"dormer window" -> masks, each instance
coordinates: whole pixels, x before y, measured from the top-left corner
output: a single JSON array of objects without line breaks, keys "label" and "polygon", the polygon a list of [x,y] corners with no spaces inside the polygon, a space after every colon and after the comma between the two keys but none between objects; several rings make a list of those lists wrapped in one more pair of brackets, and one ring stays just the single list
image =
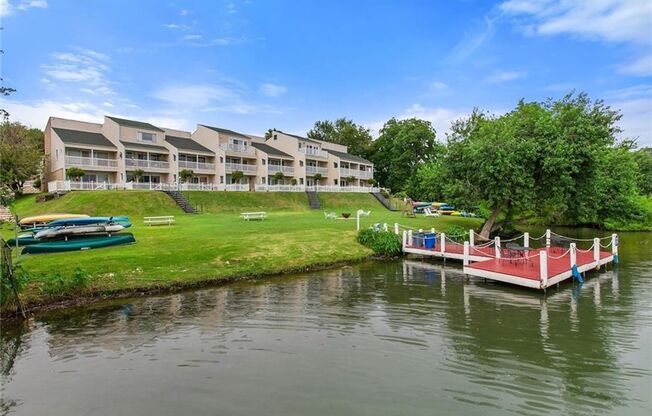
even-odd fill
[{"label": "dormer window", "polygon": [[152,143],[156,142],[156,135],[152,133],[143,132],[139,132],[138,134],[139,138],[140,141],[145,142]]}]

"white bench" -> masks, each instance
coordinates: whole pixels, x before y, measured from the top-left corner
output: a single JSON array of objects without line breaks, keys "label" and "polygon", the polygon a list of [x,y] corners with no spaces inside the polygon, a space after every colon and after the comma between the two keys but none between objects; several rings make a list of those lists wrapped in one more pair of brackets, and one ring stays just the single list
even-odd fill
[{"label": "white bench", "polygon": [[149,217],[144,217],[144,223],[150,226],[153,225],[170,225],[174,223],[175,221],[175,217],[173,216],[153,216]]},{"label": "white bench", "polygon": [[247,221],[254,219],[264,220],[266,217],[266,212],[247,212],[245,213],[241,213],[241,217],[243,218]]}]

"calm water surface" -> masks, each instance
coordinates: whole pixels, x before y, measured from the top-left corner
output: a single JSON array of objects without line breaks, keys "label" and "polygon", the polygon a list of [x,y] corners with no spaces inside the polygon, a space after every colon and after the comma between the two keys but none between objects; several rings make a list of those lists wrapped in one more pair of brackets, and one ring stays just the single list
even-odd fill
[{"label": "calm water surface", "polygon": [[583,286],[567,284],[544,295],[476,280],[465,281],[459,265],[407,260],[387,263],[367,263],[342,269],[163,296],[114,301],[85,308],[41,315],[20,326],[3,325],[1,338],[2,394],[0,414],[33,415],[117,415],[121,414],[192,415],[318,415],[323,414],[376,415],[462,414],[467,415],[650,414],[652,389],[652,234],[638,233],[621,236],[621,264],[614,270],[591,274]]}]

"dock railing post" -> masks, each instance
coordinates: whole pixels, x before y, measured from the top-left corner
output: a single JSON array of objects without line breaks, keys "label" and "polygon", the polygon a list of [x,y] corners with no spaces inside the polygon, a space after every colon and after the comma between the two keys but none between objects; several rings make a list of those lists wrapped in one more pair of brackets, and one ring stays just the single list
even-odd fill
[{"label": "dock railing post", "polygon": [[409,246],[413,246],[413,239],[412,230],[409,230],[407,231],[408,235],[408,244]]},{"label": "dock railing post", "polygon": [[597,264],[596,265],[597,268],[599,266],[600,254],[600,239],[598,238],[594,238],[594,245],[593,250],[594,256],[594,260]]},{"label": "dock railing post", "polygon": [[617,234],[612,234],[611,242],[612,250],[612,255],[617,256],[618,254],[618,238]]},{"label": "dock railing post", "polygon": [[470,229],[472,230],[469,230],[469,244],[472,248],[475,244],[474,239],[474,230]]},{"label": "dock railing post", "polygon": [[530,238],[529,232],[525,232],[523,236],[523,245],[524,247],[529,248],[529,236]]},{"label": "dock railing post", "polygon": [[394,231],[396,235],[397,235],[401,234],[399,232],[399,225],[400,224],[396,223],[394,225]]},{"label": "dock railing post", "polygon": [[440,235],[440,250],[443,258],[443,255],[444,257],[446,242],[445,237],[445,233],[442,232]]},{"label": "dock railing post", "polygon": [[500,237],[496,236],[494,240],[495,250],[495,257],[499,259],[501,258],[501,246]]},{"label": "dock railing post", "polygon": [[550,229],[547,229],[546,232],[546,247],[549,248],[551,244],[551,233]]},{"label": "dock railing post", "polygon": [[469,264],[469,249],[470,243],[467,241],[465,241],[464,244],[464,252],[463,265],[465,266]]},{"label": "dock railing post", "polygon": [[540,254],[540,272],[541,288],[543,289],[547,288],[548,284],[548,274],[547,259],[547,255],[546,251],[540,251],[539,256]]},{"label": "dock railing post", "polygon": [[570,265],[571,269],[577,264],[576,255],[576,243],[570,243]]},{"label": "dock railing post", "polygon": [[405,230],[403,231],[402,240],[402,245],[403,249],[405,249],[407,245],[407,239],[408,239],[407,235],[407,231]]}]

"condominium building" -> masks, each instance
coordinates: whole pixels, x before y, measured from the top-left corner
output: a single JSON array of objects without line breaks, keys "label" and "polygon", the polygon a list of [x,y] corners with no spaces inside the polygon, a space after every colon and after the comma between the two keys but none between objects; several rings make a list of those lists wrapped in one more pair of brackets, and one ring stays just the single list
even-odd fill
[{"label": "condominium building", "polygon": [[[50,117],[45,130],[46,181],[50,190],[123,188],[130,189],[190,189],[255,191],[297,191],[307,189],[316,189],[322,191],[371,191],[372,187],[369,181],[373,176],[373,164],[365,159],[347,153],[346,146],[311,139],[275,130],[269,138],[244,134],[223,128],[199,124],[193,133],[160,127],[148,123],[109,116],[105,116],[102,124]],[[84,176],[79,180],[70,180],[66,173],[71,166],[84,170]]]}]

